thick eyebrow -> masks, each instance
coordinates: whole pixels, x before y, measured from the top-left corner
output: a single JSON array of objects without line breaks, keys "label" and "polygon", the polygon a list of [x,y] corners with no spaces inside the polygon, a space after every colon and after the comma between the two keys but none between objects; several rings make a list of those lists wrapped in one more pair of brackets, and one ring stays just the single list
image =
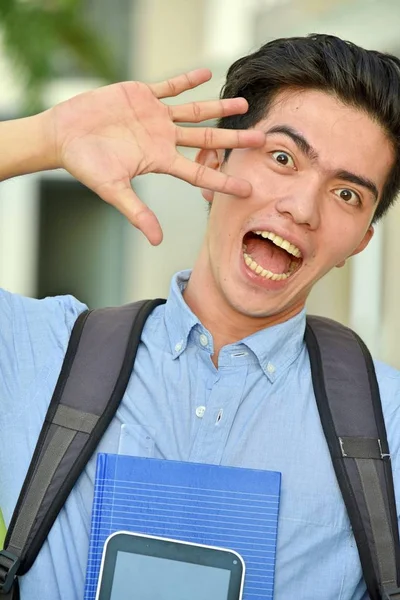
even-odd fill
[{"label": "thick eyebrow", "polygon": [[379,194],[377,187],[372,181],[366,178],[344,170],[341,170],[334,173],[334,177],[363,187],[370,191],[374,197],[375,202],[378,200]]},{"label": "thick eyebrow", "polygon": [[[295,130],[291,127],[286,125],[277,125],[266,131],[266,135],[278,133],[285,135],[292,139],[302,153],[314,163],[318,162],[319,156],[318,152],[311,145],[302,134]],[[346,170],[338,170],[333,175],[334,178],[340,179],[366,188],[374,197],[375,203],[379,197],[378,189],[374,182],[367,178],[353,173]]]},{"label": "thick eyebrow", "polygon": [[277,125],[266,131],[266,135],[271,134],[279,133],[285,135],[293,140],[303,154],[307,156],[312,162],[317,162],[319,158],[318,152],[315,150],[302,134],[298,132],[289,126],[285,125]]}]

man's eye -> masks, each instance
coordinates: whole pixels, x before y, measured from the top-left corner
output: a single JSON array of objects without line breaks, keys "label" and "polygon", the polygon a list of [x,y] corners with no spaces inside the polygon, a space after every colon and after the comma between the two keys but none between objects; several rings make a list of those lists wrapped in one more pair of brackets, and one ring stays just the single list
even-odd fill
[{"label": "man's eye", "polygon": [[341,189],[334,190],[334,193],[342,200],[346,203],[351,205],[355,205],[356,206],[361,204],[361,199],[359,195],[355,192],[349,189],[345,188],[339,188]]},{"label": "man's eye", "polygon": [[292,168],[296,168],[293,160],[291,156],[287,153],[283,151],[276,151],[271,153],[272,156],[277,163],[283,166],[288,166]]}]

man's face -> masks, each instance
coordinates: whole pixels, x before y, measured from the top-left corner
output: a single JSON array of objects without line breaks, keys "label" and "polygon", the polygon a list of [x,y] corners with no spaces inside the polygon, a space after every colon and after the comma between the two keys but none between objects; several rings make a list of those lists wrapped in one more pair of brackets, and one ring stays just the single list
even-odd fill
[{"label": "man's face", "polygon": [[365,248],[374,233],[370,225],[394,157],[392,147],[382,128],[363,112],[345,105],[327,93],[311,91],[287,91],[278,95],[266,118],[254,127],[267,133],[264,148],[233,150],[226,163],[222,163],[223,153],[208,151],[200,152],[199,161],[230,174],[244,178],[251,182],[253,189],[251,196],[245,199],[203,191],[203,195],[212,202],[205,248],[203,252],[209,274],[219,296],[234,310],[249,316],[266,317],[279,314],[293,314],[301,309],[314,283],[335,266],[342,266],[347,258]]}]

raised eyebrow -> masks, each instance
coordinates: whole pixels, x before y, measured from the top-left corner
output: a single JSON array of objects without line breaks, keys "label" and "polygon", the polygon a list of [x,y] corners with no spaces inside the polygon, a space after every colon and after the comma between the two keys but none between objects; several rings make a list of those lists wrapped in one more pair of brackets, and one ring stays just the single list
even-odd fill
[{"label": "raised eyebrow", "polygon": [[351,172],[344,170],[340,170],[335,173],[334,177],[363,187],[370,191],[374,197],[375,202],[378,200],[379,196],[378,188],[374,182],[367,178],[363,176],[357,175]]},{"label": "raised eyebrow", "polygon": [[266,135],[271,134],[279,133],[285,135],[290,138],[297,146],[303,154],[307,156],[314,163],[318,161],[319,157],[318,152],[316,151],[302,134],[291,127],[286,125],[276,125],[265,132]]},{"label": "raised eyebrow", "polygon": [[[303,154],[305,154],[313,163],[318,162],[319,157],[318,153],[311,145],[302,134],[295,130],[291,127],[286,125],[277,125],[266,131],[266,135],[270,134],[279,133],[287,136],[293,140]],[[366,188],[374,197],[375,202],[378,200],[379,196],[378,188],[372,180],[345,170],[340,170],[334,173],[334,177]]]}]

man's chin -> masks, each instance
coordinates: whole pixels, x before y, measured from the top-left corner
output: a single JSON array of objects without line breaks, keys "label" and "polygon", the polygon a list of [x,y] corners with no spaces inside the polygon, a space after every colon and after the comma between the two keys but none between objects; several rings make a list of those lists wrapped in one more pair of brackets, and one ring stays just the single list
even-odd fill
[{"label": "man's chin", "polygon": [[229,299],[229,303],[234,312],[244,317],[251,319],[266,319],[278,317],[282,314],[290,311],[290,307],[281,302],[277,302],[264,297],[262,300],[258,298],[240,297],[235,295]]},{"label": "man's chin", "polygon": [[226,300],[233,311],[244,318],[261,320],[282,322],[299,313],[304,307],[307,296],[306,292],[300,296],[295,295],[291,298],[289,291],[289,285],[277,288],[269,289],[264,286],[255,286],[242,280],[235,285],[231,280],[229,288],[225,288],[224,293]]}]

